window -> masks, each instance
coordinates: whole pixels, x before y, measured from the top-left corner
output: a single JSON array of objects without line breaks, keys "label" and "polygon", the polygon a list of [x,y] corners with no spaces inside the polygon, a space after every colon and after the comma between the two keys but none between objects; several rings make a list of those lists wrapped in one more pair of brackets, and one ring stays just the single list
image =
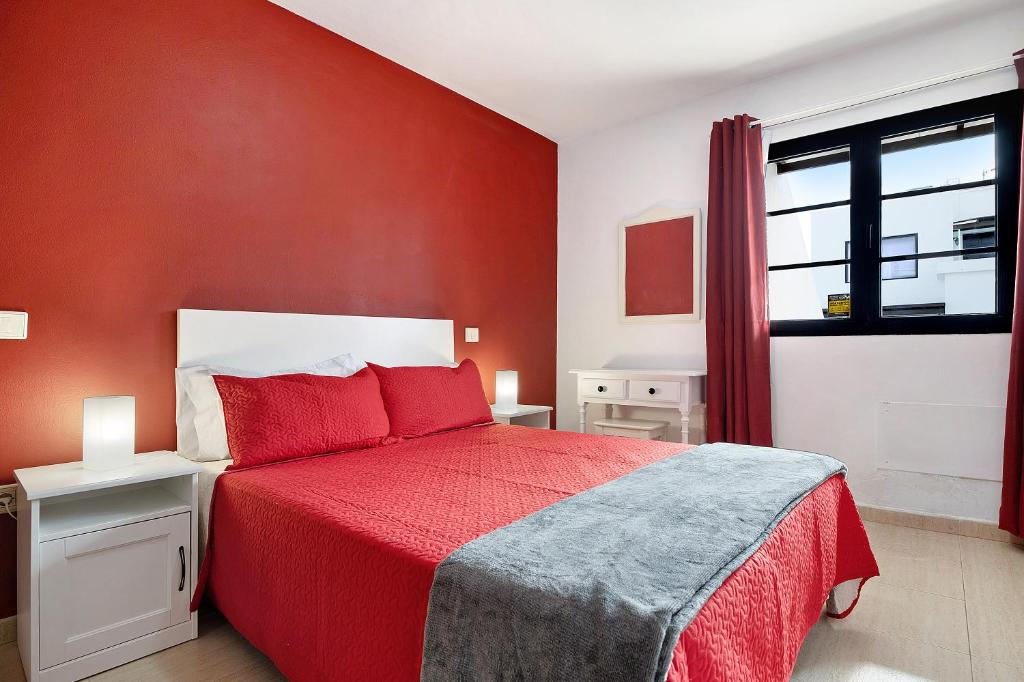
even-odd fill
[{"label": "window", "polygon": [[[918,236],[915,232],[914,234],[898,235],[883,237],[881,241],[881,257],[891,256],[912,255],[917,254]],[[905,261],[882,262],[881,280],[917,278],[918,273],[916,260],[903,260]],[[845,248],[845,259],[850,260],[850,242],[847,240]],[[846,283],[849,283],[849,265],[846,265]]]},{"label": "window", "polygon": [[1021,91],[1013,91],[772,144],[766,171],[769,310],[773,335],[964,333],[1010,331],[1015,263],[1022,101]]},{"label": "window", "polygon": [[[996,246],[995,225],[995,220],[994,216],[983,217],[960,221],[953,224],[954,235],[953,239],[954,245],[963,250],[968,250],[986,247],[992,247]],[[963,256],[965,260],[985,257],[984,253],[968,253]]]}]

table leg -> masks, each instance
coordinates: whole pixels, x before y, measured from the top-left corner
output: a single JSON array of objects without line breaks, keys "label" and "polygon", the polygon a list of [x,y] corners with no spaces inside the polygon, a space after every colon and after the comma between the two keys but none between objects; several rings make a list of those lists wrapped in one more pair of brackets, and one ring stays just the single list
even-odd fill
[{"label": "table leg", "polygon": [[587,403],[579,403],[579,429],[580,433],[586,433],[586,415]]},{"label": "table leg", "polygon": [[689,409],[680,408],[681,421],[680,419],[681,427],[681,443],[689,443]]}]

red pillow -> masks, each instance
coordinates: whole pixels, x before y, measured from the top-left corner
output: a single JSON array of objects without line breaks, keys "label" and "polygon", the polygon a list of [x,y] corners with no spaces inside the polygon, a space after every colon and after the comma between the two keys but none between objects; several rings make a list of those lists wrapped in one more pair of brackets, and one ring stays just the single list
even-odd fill
[{"label": "red pillow", "polygon": [[389,418],[392,436],[401,438],[421,436],[439,432],[493,421],[490,407],[485,397],[477,364],[467,358],[456,368],[433,366],[385,367],[369,364],[379,379],[381,393]]},{"label": "red pillow", "polygon": [[252,378],[217,375],[213,376],[223,405],[229,450],[233,459],[233,468],[244,468],[280,461],[379,445],[388,435],[389,423],[380,392],[379,382],[374,372],[366,368],[349,377],[297,374]]}]

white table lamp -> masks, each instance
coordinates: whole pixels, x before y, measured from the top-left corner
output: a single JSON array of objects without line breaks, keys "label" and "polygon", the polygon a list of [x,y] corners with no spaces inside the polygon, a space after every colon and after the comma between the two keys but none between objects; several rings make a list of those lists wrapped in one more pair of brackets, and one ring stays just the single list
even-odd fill
[{"label": "white table lamp", "polygon": [[83,465],[86,470],[104,470],[128,466],[134,464],[135,436],[135,398],[131,396],[107,396],[87,398],[83,400]]},{"label": "white table lamp", "polygon": [[514,411],[518,404],[518,374],[516,370],[497,370],[496,375],[495,409],[499,411]]}]

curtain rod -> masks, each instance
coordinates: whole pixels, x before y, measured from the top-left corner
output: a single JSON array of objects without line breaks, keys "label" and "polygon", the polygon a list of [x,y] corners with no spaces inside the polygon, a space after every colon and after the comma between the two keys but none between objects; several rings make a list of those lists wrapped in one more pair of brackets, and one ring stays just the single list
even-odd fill
[{"label": "curtain rod", "polygon": [[854,98],[842,100],[810,109],[785,115],[752,122],[751,127],[760,125],[762,129],[790,123],[874,102],[927,88],[994,72],[1013,67],[1015,60],[1024,58],[1023,54],[1014,57],[993,62],[977,67],[950,73]]}]

